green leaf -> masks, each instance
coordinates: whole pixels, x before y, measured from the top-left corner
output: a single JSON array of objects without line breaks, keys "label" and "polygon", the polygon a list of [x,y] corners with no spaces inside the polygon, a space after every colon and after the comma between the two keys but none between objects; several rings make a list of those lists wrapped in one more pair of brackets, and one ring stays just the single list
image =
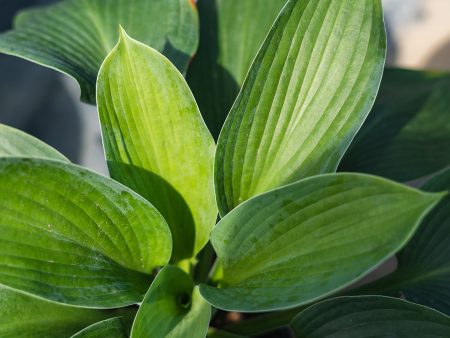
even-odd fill
[{"label": "green leaf", "polygon": [[68,162],[70,161],[56,150],[38,139],[19,130],[2,124],[0,124],[0,158],[7,157],[29,157],[50,159]]},{"label": "green leaf", "polygon": [[393,337],[402,338],[443,337],[450,337],[450,318],[434,310],[399,299],[375,296],[366,296],[364,297],[344,297],[331,299],[314,305],[303,311],[292,321],[291,325],[297,337],[312,338],[334,338],[339,337],[354,338]]},{"label": "green leaf", "polygon": [[[411,301],[419,303],[436,309],[450,316],[450,195],[443,199],[423,221],[419,229],[413,238],[404,249],[398,254],[398,269],[392,274],[368,287],[371,292],[400,295]],[[422,189],[433,192],[437,191],[450,190],[450,169],[449,169],[427,182]]]},{"label": "green leaf", "polygon": [[65,306],[34,298],[4,287],[0,287],[0,337],[5,338],[54,338],[69,337],[88,325],[107,318],[108,314],[103,311],[82,309]]},{"label": "green leaf", "polygon": [[171,252],[170,232],[163,218],[152,205],[126,187],[109,179],[79,167],[61,162],[35,159],[7,158],[0,160],[0,274],[0,284],[40,297],[58,302],[87,307],[107,308],[124,306],[140,302],[150,282],[153,269],[168,262]]},{"label": "green leaf", "polygon": [[324,0],[320,1],[308,1],[290,0],[284,8],[266,39],[252,66],[241,91],[227,119],[218,141],[215,167],[216,195],[218,199],[219,212],[223,215],[250,197],[312,175],[335,171],[343,154],[368,114],[379,86],[385,58],[385,37],[381,4],[379,0],[343,1]]},{"label": "green leaf", "polygon": [[447,148],[450,143],[450,120],[449,116],[450,106],[450,73],[436,73],[397,69],[386,69],[382,82],[379,96],[371,113],[340,164],[339,170],[370,173],[400,181],[407,181],[419,178],[436,172],[450,165],[450,153]]},{"label": "green leaf", "polygon": [[221,309],[252,312],[275,310],[303,305],[342,289],[366,274],[400,249],[412,235],[424,214],[442,198],[443,194],[424,193],[402,185],[376,177],[358,174],[330,174],[309,178],[250,199],[224,217],[212,231],[211,242],[223,267],[223,277],[219,288],[201,285],[201,293],[212,305]]},{"label": "green leaf", "polygon": [[198,14],[191,0],[67,0],[48,7],[28,10],[20,13],[15,21],[14,30],[0,35],[0,52],[20,57],[62,72],[77,80],[81,88],[81,99],[87,102],[95,103],[95,86],[98,70],[103,60],[116,44],[120,24],[141,41],[164,53],[181,71],[185,73],[190,57],[196,52],[198,41]]},{"label": "green leaf", "polygon": [[171,266],[166,266],[158,274],[144,299],[133,324],[131,336],[133,338],[149,337],[182,338],[186,337],[193,338],[204,338],[207,334],[211,312],[211,306],[204,301],[189,275],[177,267]]},{"label": "green leaf", "polygon": [[106,338],[104,337],[111,338],[127,338],[123,325],[120,318],[111,318],[94,324],[84,329],[71,337],[72,338]]},{"label": "green leaf", "polygon": [[199,0],[197,4],[200,18],[200,46],[188,70],[187,80],[192,89],[207,124],[215,138],[217,138],[227,115],[242,85],[249,68],[273,22],[287,0]]},{"label": "green leaf", "polygon": [[183,77],[169,61],[156,51],[132,39],[122,32],[119,43],[107,58],[101,68],[98,81],[98,104],[105,151],[111,176],[145,197],[163,214],[171,229],[174,245],[172,262],[193,256],[207,243],[210,230],[215,225],[217,210],[215,203],[213,181],[214,141],[206,127],[193,97]]}]

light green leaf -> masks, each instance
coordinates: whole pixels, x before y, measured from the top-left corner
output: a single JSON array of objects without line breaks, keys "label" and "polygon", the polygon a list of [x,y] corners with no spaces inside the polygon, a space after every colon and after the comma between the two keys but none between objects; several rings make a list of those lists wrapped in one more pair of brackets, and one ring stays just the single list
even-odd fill
[{"label": "light green leaf", "polygon": [[30,157],[50,159],[68,162],[69,160],[56,150],[38,139],[19,130],[2,124],[0,124],[0,158],[5,157]]},{"label": "light green leaf", "polygon": [[69,337],[83,328],[97,321],[107,318],[108,313],[102,311],[82,309],[65,306],[34,298],[4,287],[0,287],[0,337],[5,338],[54,338]]},{"label": "light green leaf", "polygon": [[343,1],[324,0],[320,1],[290,0],[279,16],[256,58],[220,135],[217,148],[215,168],[216,193],[219,206],[219,212],[223,215],[250,197],[312,175],[335,171],[342,156],[370,110],[379,86],[385,58],[385,37],[381,4],[379,0]]},{"label": "light green leaf", "polygon": [[253,60],[276,17],[287,0],[199,0],[197,4],[200,18],[200,46],[188,70],[187,80],[196,98],[204,118],[214,137],[217,138],[227,115],[235,99]]},{"label": "light green leaf", "polygon": [[407,181],[419,178],[436,172],[450,165],[450,153],[447,148],[450,143],[450,119],[449,115],[450,107],[450,73],[436,73],[397,69],[386,69],[384,75],[379,95],[371,113],[349,149],[339,167],[339,171],[350,171],[371,173],[399,181]]},{"label": "light green leaf", "polygon": [[403,338],[436,338],[440,337],[445,338],[450,336],[450,318],[434,310],[399,299],[375,296],[367,296],[363,297],[344,297],[331,299],[314,305],[303,311],[292,321],[291,325],[297,337],[308,338],[335,338],[339,337],[354,338],[390,337]]},{"label": "light green leaf", "polygon": [[139,338],[143,337],[154,338],[164,337],[167,338],[204,338],[207,334],[211,312],[211,306],[204,301],[189,275],[177,267],[171,266],[166,266],[159,273],[152,284],[138,312],[133,324],[131,338]]},{"label": "light green leaf", "polygon": [[120,24],[141,41],[164,53],[181,71],[185,72],[190,58],[196,51],[198,42],[198,14],[191,0],[66,0],[48,7],[28,10],[20,13],[15,21],[14,30],[0,35],[0,52],[17,56],[60,71],[76,79],[81,87],[81,99],[87,102],[95,103],[95,86],[98,70],[103,60],[117,42]]},{"label": "light green leaf", "polygon": [[[419,229],[407,246],[398,254],[398,269],[391,275],[367,287],[370,292],[383,293],[391,295],[401,295],[407,299],[436,309],[450,316],[450,199],[449,195],[441,201],[423,221]],[[450,168],[425,184],[424,190],[433,192],[437,191],[450,190]]]},{"label": "light green leaf", "polygon": [[213,160],[215,147],[213,139],[206,127],[193,97],[183,77],[169,61],[156,51],[130,38],[123,32],[118,44],[107,58],[100,71],[98,82],[98,105],[106,155],[111,176],[140,194],[148,200],[163,214],[171,229],[174,245],[172,261],[188,258],[197,253],[207,243],[209,232],[216,222],[217,210],[215,203],[213,181]]},{"label": "light green leaf", "polygon": [[171,241],[169,228],[162,217],[151,204],[127,188],[109,179],[79,167],[61,162],[36,159],[7,158],[0,160],[0,274],[0,284],[40,297],[55,301],[79,306],[105,308],[123,306],[140,302],[150,282],[153,269],[168,262],[171,252]]},{"label": "light green leaf", "polygon": [[442,198],[443,194],[424,193],[402,185],[376,177],[358,174],[330,174],[309,178],[250,199],[224,217],[214,229],[211,235],[211,242],[223,267],[223,276],[220,288],[202,285],[201,293],[212,305],[221,309],[252,312],[274,310],[298,306],[316,300],[341,289],[363,276],[399,250],[413,234],[421,218]]},{"label": "light green leaf", "polygon": [[120,318],[111,318],[94,324],[84,329],[71,337],[74,338],[127,338],[127,335],[125,334],[125,330],[121,321]]}]

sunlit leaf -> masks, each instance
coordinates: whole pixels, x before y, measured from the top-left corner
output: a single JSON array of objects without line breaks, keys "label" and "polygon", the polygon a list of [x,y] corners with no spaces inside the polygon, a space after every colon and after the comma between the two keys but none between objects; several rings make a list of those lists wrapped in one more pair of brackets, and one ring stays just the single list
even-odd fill
[{"label": "sunlit leaf", "polygon": [[317,174],[335,171],[342,156],[370,110],[379,86],[385,57],[385,37],[380,0],[342,1],[325,0],[321,1],[308,1],[290,0],[283,10],[266,39],[253,64],[241,91],[227,119],[218,141],[215,168],[216,193],[221,216],[239,204],[251,197],[277,187]]},{"label": "sunlit leaf", "polygon": [[109,179],[79,167],[61,162],[36,159],[7,158],[0,161],[0,284],[53,301],[87,307],[115,307],[128,305],[141,301],[150,283],[153,269],[168,262],[171,252],[171,240],[168,226],[153,206],[131,190]]},{"label": "sunlit leaf", "polygon": [[195,53],[198,42],[198,15],[191,0],[66,0],[51,6],[23,11],[16,17],[14,30],[0,35],[0,52],[20,57],[65,73],[76,79],[81,87],[82,100],[95,103],[95,86],[98,70],[103,60],[114,46],[119,35],[119,24],[125,28],[138,39],[164,53],[181,71],[185,72],[190,57]]},{"label": "sunlit leaf", "polygon": [[220,130],[244,80],[251,63],[279,12],[287,0],[199,0],[197,4],[200,18],[200,46],[188,70],[187,80],[192,89],[207,124],[216,139],[219,134]]},{"label": "sunlit leaf", "polygon": [[[407,299],[433,308],[450,316],[450,199],[448,195],[436,206],[424,220],[413,238],[398,256],[398,270],[392,274],[368,287],[369,292],[384,293],[397,296],[401,295]],[[450,190],[450,168],[425,184],[424,190],[433,192],[438,191]]]},{"label": "sunlit leaf", "polygon": [[134,190],[150,201],[163,215],[171,228],[174,245],[172,261],[189,258],[207,243],[210,230],[215,223],[217,212],[214,195],[213,180],[213,161],[215,145],[212,137],[206,127],[193,97],[183,77],[169,61],[158,52],[130,38],[123,33],[117,46],[106,59],[100,71],[98,82],[98,101],[105,151],[111,176]]},{"label": "sunlit leaf", "polygon": [[299,314],[293,321],[291,325],[297,337],[308,338],[329,338],[333,337],[358,338],[388,337],[407,338],[440,337],[445,338],[450,336],[450,318],[434,310],[398,299],[378,296],[368,296],[364,297],[348,297],[336,298],[319,303],[310,307]]},{"label": "sunlit leaf", "polygon": [[5,338],[54,338],[69,337],[85,327],[100,320],[107,318],[108,314],[103,311],[74,308],[34,298],[0,286],[0,337]]},{"label": "sunlit leaf", "polygon": [[211,312],[211,306],[204,301],[189,275],[188,275],[177,267],[167,266],[160,271],[152,284],[137,314],[132,330],[131,338],[151,337],[180,338],[204,338],[207,333]]},{"label": "sunlit leaf", "polygon": [[374,107],[367,120],[353,142],[340,165],[339,170],[371,173],[399,181],[408,181],[437,172],[450,165],[450,152],[447,148],[450,143],[450,120],[449,116],[450,108],[450,75],[446,73],[436,73],[397,69],[386,69],[381,86],[380,92]]},{"label": "sunlit leaf", "polygon": [[43,158],[64,161],[68,162],[68,160],[59,152],[36,138],[17,129],[0,124],[0,157],[30,157]]},{"label": "sunlit leaf", "polygon": [[308,303],[341,289],[363,276],[400,249],[412,235],[423,216],[442,198],[443,194],[426,193],[380,178],[358,174],[329,174],[305,179],[250,199],[225,216],[212,231],[211,242],[223,267],[223,276],[219,288],[201,285],[201,294],[214,306],[222,309],[241,311],[265,311],[293,307]]},{"label": "sunlit leaf", "polygon": [[127,338],[123,325],[120,318],[112,318],[94,324],[84,329],[71,337],[72,338]]}]

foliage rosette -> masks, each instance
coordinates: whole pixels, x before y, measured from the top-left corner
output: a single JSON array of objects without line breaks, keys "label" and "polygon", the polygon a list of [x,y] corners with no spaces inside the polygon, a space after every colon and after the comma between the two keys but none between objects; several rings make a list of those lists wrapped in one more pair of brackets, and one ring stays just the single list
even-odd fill
[{"label": "foliage rosette", "polygon": [[[449,139],[449,74],[392,69],[384,70],[386,43],[381,0],[310,0],[130,0],[64,0],[54,5],[20,12],[11,31],[0,34],[0,51],[61,71],[77,79],[81,89],[81,99],[97,105],[109,178],[76,165],[50,146],[14,128],[0,125],[0,337],[221,338],[251,337],[277,330],[280,337],[289,329],[299,337],[448,337],[450,333],[449,253],[448,246],[450,173],[448,152],[442,150]],[[354,288],[355,284],[396,254],[399,268],[383,279]],[[399,183],[442,171],[419,189]],[[429,148],[431,156],[414,158],[414,152]]]}]

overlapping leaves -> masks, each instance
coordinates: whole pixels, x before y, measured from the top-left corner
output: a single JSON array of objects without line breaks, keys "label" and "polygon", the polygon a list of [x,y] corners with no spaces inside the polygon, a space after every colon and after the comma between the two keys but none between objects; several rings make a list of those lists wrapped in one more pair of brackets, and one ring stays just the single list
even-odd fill
[{"label": "overlapping leaves", "polygon": [[122,25],[141,41],[164,53],[181,71],[186,72],[188,61],[195,51],[198,43],[198,17],[192,2],[185,0],[67,0],[48,7],[26,10],[16,17],[14,30],[0,35],[0,52],[17,56],[58,70],[71,76],[77,80],[81,88],[81,99],[95,104],[95,87],[98,70],[103,60],[115,45],[119,33],[118,26]]}]

